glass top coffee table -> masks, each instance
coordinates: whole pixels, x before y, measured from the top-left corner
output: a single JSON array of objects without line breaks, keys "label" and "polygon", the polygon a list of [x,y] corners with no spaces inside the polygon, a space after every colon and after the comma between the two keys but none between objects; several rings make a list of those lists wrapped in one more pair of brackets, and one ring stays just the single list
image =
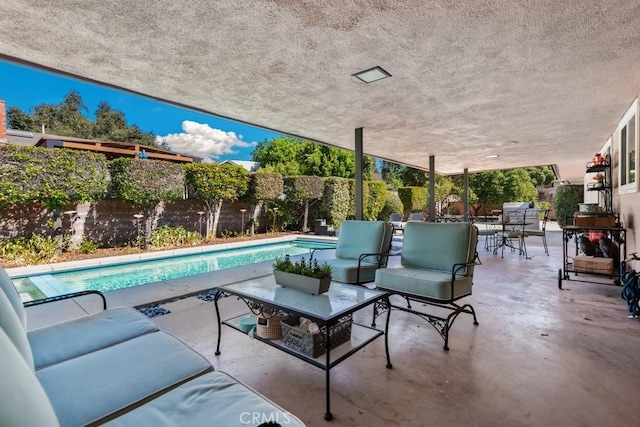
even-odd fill
[{"label": "glass top coffee table", "polygon": [[[218,301],[222,296],[235,296],[245,302],[253,314],[258,314],[263,310],[274,310],[310,319],[325,331],[329,330],[344,318],[363,308],[378,302],[388,303],[388,293],[361,286],[332,282],[329,291],[320,295],[309,295],[294,289],[281,287],[272,280],[252,280],[219,287],[214,300],[218,324],[218,335],[216,355],[220,355],[221,328],[223,324],[241,331],[239,323],[247,314],[224,320],[221,319]],[[330,369],[349,357],[385,333],[381,330],[353,322],[351,326],[351,336],[349,341],[331,349],[330,334],[321,332],[325,345],[326,353],[316,358],[286,346],[281,340],[270,340],[255,336],[256,339],[324,370],[326,375],[326,410],[324,418],[330,421],[333,417],[330,410]],[[387,368],[391,368],[387,340],[385,335],[385,348],[387,360]]]}]

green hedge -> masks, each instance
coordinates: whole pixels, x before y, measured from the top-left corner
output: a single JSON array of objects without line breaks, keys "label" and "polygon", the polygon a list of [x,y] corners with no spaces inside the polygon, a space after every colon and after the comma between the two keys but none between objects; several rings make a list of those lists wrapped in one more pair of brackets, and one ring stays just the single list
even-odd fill
[{"label": "green hedge", "polygon": [[284,192],[283,177],[280,173],[271,173],[261,172],[259,173],[253,173],[249,175],[249,185],[247,193],[247,199],[251,202],[263,201],[277,198]]},{"label": "green hedge", "polygon": [[26,147],[6,144],[0,147],[0,209],[21,205],[32,205],[41,204],[52,209],[63,209],[67,204],[91,201],[96,201],[103,197],[107,189],[108,175],[106,158],[102,154],[64,149],[50,149],[35,147]]},{"label": "green hedge", "polygon": [[363,215],[363,219],[368,220],[376,220],[385,205],[387,192],[385,181],[366,181],[365,183],[368,190],[368,197],[363,202],[364,210]]},{"label": "green hedge", "polygon": [[149,209],[154,207],[161,202],[169,202],[183,198],[185,187],[183,165],[164,161],[119,158],[108,163],[111,174],[111,187],[110,192],[113,197],[121,199],[131,204]]},{"label": "green hedge", "polygon": [[287,196],[290,201],[305,201],[322,198],[323,190],[324,183],[322,177],[314,176],[302,175],[300,176],[290,176],[284,178],[284,190]]},{"label": "green hedge", "polygon": [[339,227],[342,222],[346,219],[349,213],[350,202],[349,189],[349,179],[336,177],[324,178],[324,187],[319,209],[318,217],[326,219],[328,224],[334,225],[334,227]]}]

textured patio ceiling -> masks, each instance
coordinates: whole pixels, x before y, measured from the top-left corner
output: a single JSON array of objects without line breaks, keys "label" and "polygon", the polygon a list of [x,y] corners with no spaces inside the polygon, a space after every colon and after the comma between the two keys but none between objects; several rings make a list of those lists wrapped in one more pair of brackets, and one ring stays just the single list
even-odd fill
[{"label": "textured patio ceiling", "polygon": [[[435,155],[437,172],[447,174],[537,165],[555,164],[563,180],[583,177],[584,165],[604,143],[640,90],[640,0],[545,0],[531,1],[495,0],[404,1],[394,0],[219,0],[215,1],[61,0],[53,2],[16,0],[0,2],[0,56],[129,90],[188,107],[348,149],[354,148],[354,128],[364,127],[364,153],[425,169],[430,155]],[[379,65],[393,76],[367,85],[351,74]]]}]

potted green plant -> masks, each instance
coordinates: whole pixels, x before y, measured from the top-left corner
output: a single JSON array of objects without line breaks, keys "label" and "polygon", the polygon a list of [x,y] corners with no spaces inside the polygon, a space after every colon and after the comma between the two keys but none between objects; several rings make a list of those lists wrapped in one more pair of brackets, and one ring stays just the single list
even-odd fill
[{"label": "potted green plant", "polygon": [[292,261],[288,255],[283,258],[276,258],[273,266],[275,279],[276,283],[284,287],[289,287],[307,293],[314,295],[318,295],[328,291],[330,285],[332,270],[330,265],[326,263],[320,264],[317,259],[306,260],[303,256],[299,261]]}]

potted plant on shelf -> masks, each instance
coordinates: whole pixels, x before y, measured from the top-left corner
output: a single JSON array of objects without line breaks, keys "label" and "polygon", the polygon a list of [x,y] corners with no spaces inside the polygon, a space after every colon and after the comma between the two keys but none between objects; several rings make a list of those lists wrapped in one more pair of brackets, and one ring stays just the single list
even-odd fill
[{"label": "potted plant on shelf", "polygon": [[306,260],[303,256],[299,261],[292,261],[288,255],[284,258],[276,258],[273,266],[275,279],[276,283],[284,287],[289,287],[307,293],[314,295],[318,295],[328,291],[330,284],[332,271],[330,265],[326,263],[320,264],[317,259]]}]

